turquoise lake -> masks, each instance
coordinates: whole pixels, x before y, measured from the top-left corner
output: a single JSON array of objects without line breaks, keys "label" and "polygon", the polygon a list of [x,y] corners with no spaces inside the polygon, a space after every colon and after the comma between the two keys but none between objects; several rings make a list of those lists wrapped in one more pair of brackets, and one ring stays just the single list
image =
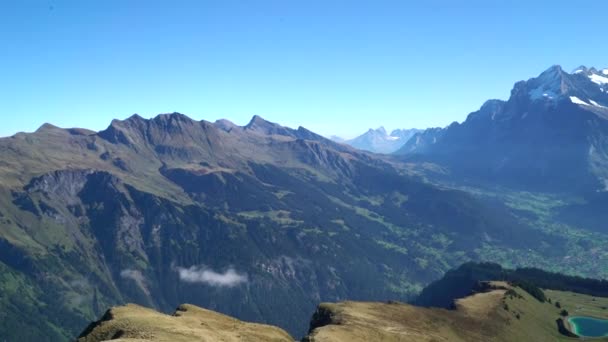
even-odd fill
[{"label": "turquoise lake", "polygon": [[574,333],[580,336],[585,337],[601,337],[608,336],[608,320],[589,317],[579,316],[569,317],[568,320],[572,326]]}]

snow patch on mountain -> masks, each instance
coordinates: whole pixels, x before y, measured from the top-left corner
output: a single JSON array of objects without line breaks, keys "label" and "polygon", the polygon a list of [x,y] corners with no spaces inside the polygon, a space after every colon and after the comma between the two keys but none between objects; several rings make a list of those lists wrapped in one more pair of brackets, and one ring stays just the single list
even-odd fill
[{"label": "snow patch on mountain", "polygon": [[600,104],[595,101],[590,99],[589,102],[594,106],[602,108],[606,108],[606,107]]},{"label": "snow patch on mountain", "polygon": [[582,100],[575,96],[570,96],[570,99],[572,103],[583,105],[590,105],[590,104]]},{"label": "snow patch on mountain", "polygon": [[576,104],[588,106],[593,106],[602,108],[606,108],[606,107],[593,100],[589,99],[589,103],[586,102],[575,96],[570,96],[570,101]]},{"label": "snow patch on mountain", "polygon": [[541,86],[530,91],[529,93],[530,97],[532,100],[545,99],[553,99],[557,97],[558,96],[555,91],[554,91],[550,89],[545,89],[545,87]]},{"label": "snow patch on mountain", "polygon": [[[591,81],[599,85],[601,85],[608,84],[608,77],[606,77],[596,74],[591,74],[588,76]],[[602,71],[603,72],[606,70]]]},{"label": "snow patch on mountain", "polygon": [[[553,66],[541,74],[536,78],[528,81],[529,86],[533,88],[528,93],[532,100],[547,99],[556,99],[561,92],[563,74],[565,74],[560,66]],[[586,70],[580,69],[582,73]]]}]

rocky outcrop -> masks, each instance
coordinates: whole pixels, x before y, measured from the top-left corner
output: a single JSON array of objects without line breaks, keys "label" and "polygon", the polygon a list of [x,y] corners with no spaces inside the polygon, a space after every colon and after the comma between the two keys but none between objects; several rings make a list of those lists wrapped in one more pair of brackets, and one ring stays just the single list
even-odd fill
[{"label": "rocky outcrop", "polygon": [[212,342],[216,341],[235,342],[245,341],[256,342],[293,342],[294,340],[288,333],[279,328],[272,326],[245,322],[188,304],[180,305],[172,316],[167,315],[132,304],[113,308],[107,311],[100,320],[90,324],[80,335],[76,341],[81,342],[97,342],[120,339],[129,340],[143,340],[153,342]]}]

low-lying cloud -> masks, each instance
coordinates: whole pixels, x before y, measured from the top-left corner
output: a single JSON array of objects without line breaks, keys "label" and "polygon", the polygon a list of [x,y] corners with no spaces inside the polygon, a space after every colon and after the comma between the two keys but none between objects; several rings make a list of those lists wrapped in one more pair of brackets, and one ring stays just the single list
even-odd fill
[{"label": "low-lying cloud", "polygon": [[201,283],[217,287],[233,287],[248,281],[247,275],[238,273],[234,268],[229,268],[223,273],[219,273],[205,266],[192,266],[188,268],[177,267],[176,269],[179,275],[180,280],[190,283]]},{"label": "low-lying cloud", "polygon": [[125,269],[120,272],[120,275],[122,278],[134,280],[134,281],[143,283],[145,279],[142,273],[138,270],[129,269]]},{"label": "low-lying cloud", "polygon": [[129,279],[135,282],[136,285],[149,297],[150,297],[150,292],[147,286],[146,278],[145,277],[142,273],[141,271],[132,269],[125,269],[120,272],[120,276],[124,279]]}]

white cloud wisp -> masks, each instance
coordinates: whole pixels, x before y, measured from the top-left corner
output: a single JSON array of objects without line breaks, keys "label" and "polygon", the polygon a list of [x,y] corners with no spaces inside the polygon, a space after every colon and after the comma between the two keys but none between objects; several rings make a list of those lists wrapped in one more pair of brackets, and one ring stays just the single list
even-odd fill
[{"label": "white cloud wisp", "polygon": [[178,267],[176,269],[179,275],[180,280],[190,283],[201,283],[216,287],[233,287],[248,281],[247,275],[238,273],[234,268],[229,268],[223,273],[219,273],[205,266],[192,266],[188,268]]}]

